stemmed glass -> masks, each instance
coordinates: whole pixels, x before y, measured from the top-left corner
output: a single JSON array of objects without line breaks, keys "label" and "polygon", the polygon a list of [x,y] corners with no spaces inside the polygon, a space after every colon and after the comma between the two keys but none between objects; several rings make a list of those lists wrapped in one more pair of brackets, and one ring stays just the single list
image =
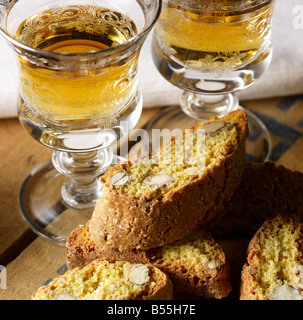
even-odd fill
[{"label": "stemmed glass", "polygon": [[[156,24],[153,39],[152,51],[154,62],[161,75],[172,84],[184,90],[180,100],[180,107],[177,108],[173,106],[166,109],[149,123],[147,129],[156,128],[160,129],[170,127],[186,128],[193,125],[199,120],[206,119],[214,115],[220,117],[239,108],[243,109],[239,104],[236,92],[247,88],[257,81],[268,67],[272,58],[271,31],[272,16],[275,0],[163,0],[161,15]],[[271,139],[268,131],[260,119],[248,109],[247,111],[250,134],[247,145],[247,158],[256,161],[263,161],[268,160],[271,149]]]},{"label": "stemmed glass", "polygon": [[139,119],[142,109],[142,96],[138,82],[137,72],[140,49],[158,17],[161,9],[161,0],[62,0],[0,0],[0,32],[5,37],[16,56],[20,75],[18,116],[23,126],[33,138],[53,150],[52,159],[42,163],[32,170],[22,184],[19,195],[19,203],[22,216],[35,233],[59,245],[64,246],[66,239],[75,227],[88,221],[96,201],[102,195],[102,186],[98,177],[107,171],[110,166],[123,159],[112,153],[113,146],[133,129]]}]

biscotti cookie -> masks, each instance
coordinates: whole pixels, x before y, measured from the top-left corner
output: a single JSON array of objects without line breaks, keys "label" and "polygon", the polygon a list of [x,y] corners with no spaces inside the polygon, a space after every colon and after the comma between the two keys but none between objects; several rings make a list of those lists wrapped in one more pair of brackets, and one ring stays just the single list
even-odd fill
[{"label": "biscotti cookie", "polygon": [[208,222],[222,209],[223,201],[230,198],[241,180],[245,161],[245,143],[248,132],[246,112],[236,110],[223,118],[212,118],[206,122],[201,122],[194,127],[190,129],[192,139],[186,139],[186,133],[171,140],[150,157],[133,160],[111,167],[101,180],[104,186],[103,194],[97,203],[90,224],[90,233],[93,241],[99,248],[117,249],[121,251],[128,251],[134,249],[146,250],[164,245],[187,236],[200,224]]},{"label": "biscotti cookie", "polygon": [[180,295],[186,293],[192,298],[203,297],[209,299],[220,299],[228,296],[232,289],[230,278],[230,269],[229,264],[222,249],[213,239],[210,234],[197,229],[189,236],[184,239],[175,241],[160,248],[152,249],[146,251],[140,250],[132,250],[128,252],[121,252],[115,249],[103,250],[95,246],[91,240],[89,234],[88,225],[80,226],[73,231],[69,237],[66,244],[66,262],[69,269],[77,267],[82,267],[94,260],[98,258],[108,258],[116,260],[124,260],[133,263],[150,263],[162,270],[168,275],[173,284],[175,298]]},{"label": "biscotti cookie", "polygon": [[47,285],[39,288],[32,298],[32,300],[171,300],[173,291],[172,284],[167,275],[157,268],[152,265],[138,264],[132,264],[123,261],[111,262],[106,260],[98,259],[82,268],[75,268],[66,272],[65,274],[53,280]]},{"label": "biscotti cookie", "polygon": [[240,300],[303,300],[303,225],[299,218],[295,216],[278,215],[277,217],[267,220],[257,232],[249,243],[247,261],[243,268],[241,278],[241,291]]},{"label": "biscotti cookie", "polygon": [[246,236],[252,235],[259,229],[266,219],[275,217],[277,213],[282,214],[294,214],[303,218],[303,173],[291,170],[271,162],[259,163],[254,163],[246,162],[242,180],[231,199],[224,205],[224,209],[212,220],[207,224],[206,228],[215,236],[221,236],[241,234]]}]

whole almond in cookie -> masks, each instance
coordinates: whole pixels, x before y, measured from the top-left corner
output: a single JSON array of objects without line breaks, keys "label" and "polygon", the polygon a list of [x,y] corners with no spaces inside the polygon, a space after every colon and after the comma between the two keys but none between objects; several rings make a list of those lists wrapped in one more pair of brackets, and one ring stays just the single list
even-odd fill
[{"label": "whole almond in cookie", "polygon": [[211,122],[203,124],[199,129],[204,129],[205,131],[205,135],[210,135],[218,133],[220,131],[230,123],[223,121],[213,121],[215,122]]},{"label": "whole almond in cookie", "polygon": [[302,300],[302,296],[299,290],[287,284],[283,284],[283,285],[278,286],[274,289],[269,298],[271,299],[269,300]]},{"label": "whole almond in cookie", "polygon": [[57,295],[56,300],[77,300],[74,296],[68,293],[61,293]]},{"label": "whole almond in cookie", "polygon": [[168,174],[158,174],[156,175],[151,175],[144,179],[143,183],[150,186],[161,187],[165,186],[173,182],[174,181],[173,177]]},{"label": "whole almond in cookie", "polygon": [[126,184],[128,182],[129,178],[129,177],[126,172],[121,172],[116,174],[110,179],[110,183],[114,186],[122,186]]},{"label": "whole almond in cookie", "polygon": [[212,270],[214,270],[220,267],[220,261],[210,260],[212,261],[208,262],[207,267]]},{"label": "whole almond in cookie", "polygon": [[149,269],[146,265],[142,264],[135,264],[129,269],[128,276],[128,280],[135,284],[140,285],[142,285],[146,283],[150,280],[149,271]]}]

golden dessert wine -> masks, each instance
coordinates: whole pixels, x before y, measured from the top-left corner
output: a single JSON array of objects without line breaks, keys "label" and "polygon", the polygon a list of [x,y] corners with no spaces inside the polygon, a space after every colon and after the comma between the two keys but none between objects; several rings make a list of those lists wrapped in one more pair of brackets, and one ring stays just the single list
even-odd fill
[{"label": "golden dessert wine", "polygon": [[[42,59],[34,61],[21,55],[20,59],[21,87],[21,96],[24,101],[19,108],[30,108],[37,118],[62,125],[74,127],[97,123],[111,123],[132,98],[136,89],[136,84],[138,53],[134,53],[120,60],[112,61],[105,63],[104,59],[99,59],[97,53],[122,44],[137,34],[136,25],[129,17],[121,13],[90,5],[70,5],[46,10],[32,16],[21,23],[14,38],[27,46],[52,53],[61,53],[60,59],[56,59],[56,55],[50,55],[44,65]],[[64,55],[73,55],[74,59],[64,59]],[[20,111],[26,114],[26,109]]]},{"label": "golden dessert wine", "polygon": [[273,8],[273,0],[254,0],[250,1],[246,0],[218,0],[183,1],[173,0],[165,3],[159,20],[156,29],[159,45],[167,56],[181,64],[191,68],[201,70],[205,72],[219,72],[238,69],[242,67],[259,57],[261,53],[265,51],[270,42],[270,31]]}]

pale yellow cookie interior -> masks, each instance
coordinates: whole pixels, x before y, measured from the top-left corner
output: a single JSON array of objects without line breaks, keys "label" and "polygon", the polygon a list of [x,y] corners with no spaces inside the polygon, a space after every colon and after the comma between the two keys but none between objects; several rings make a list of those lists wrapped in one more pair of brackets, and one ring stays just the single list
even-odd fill
[{"label": "pale yellow cookie interior", "polygon": [[165,263],[186,265],[188,269],[194,270],[198,273],[202,271],[206,268],[213,269],[220,267],[221,251],[220,247],[215,242],[209,234],[198,229],[189,236],[170,244],[164,246],[159,249],[158,257]]},{"label": "pale yellow cookie interior", "polygon": [[299,243],[291,224],[286,223],[273,229],[268,228],[264,229],[264,233],[260,242],[261,247],[258,255],[253,258],[259,260],[258,264],[260,266],[253,275],[260,286],[263,294],[268,300],[276,287],[286,284],[302,289],[303,289],[303,279],[299,276],[297,272],[299,265],[299,260],[300,252]]},{"label": "pale yellow cookie interior", "polygon": [[108,263],[96,263],[90,264],[81,269],[77,268],[66,272],[66,274],[56,279],[48,286],[40,288],[33,298],[34,299],[47,300],[60,299],[62,293],[67,294],[75,299],[86,300],[103,300],[130,299],[144,294],[147,284],[139,285],[132,282],[128,279],[128,274],[132,264],[125,262]]},{"label": "pale yellow cookie interior", "polygon": [[[229,120],[224,128],[213,134],[204,135],[203,127],[188,130],[184,135],[177,137],[170,143],[166,144],[150,158],[142,158],[137,162],[135,161],[123,168],[129,177],[127,183],[122,186],[114,187],[120,192],[141,196],[149,197],[161,195],[178,186],[182,186],[191,181],[196,179],[209,169],[214,163],[218,162],[226,157],[226,152],[232,146],[237,145],[237,131],[236,124]],[[147,185],[143,182],[147,177],[162,174],[169,175],[172,179],[165,185],[158,186],[156,185]],[[117,168],[118,172],[122,172],[121,168]]]}]

